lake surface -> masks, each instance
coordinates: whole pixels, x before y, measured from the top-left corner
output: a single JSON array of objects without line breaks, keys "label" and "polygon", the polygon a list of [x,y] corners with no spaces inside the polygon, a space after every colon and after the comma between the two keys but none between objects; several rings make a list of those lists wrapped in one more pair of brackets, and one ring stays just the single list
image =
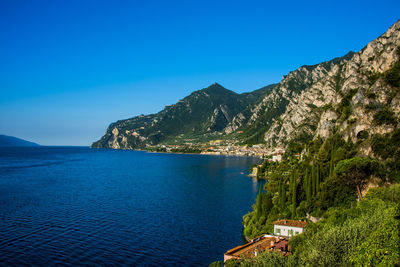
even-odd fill
[{"label": "lake surface", "polygon": [[32,147],[28,148],[0,148],[0,265],[117,265],[152,266],[206,266],[213,261],[223,259],[223,253],[232,247],[242,244],[241,225],[242,216],[252,208],[260,183],[247,177],[250,165],[261,161],[255,158],[196,155],[159,154],[137,151],[103,150],[80,147]]}]

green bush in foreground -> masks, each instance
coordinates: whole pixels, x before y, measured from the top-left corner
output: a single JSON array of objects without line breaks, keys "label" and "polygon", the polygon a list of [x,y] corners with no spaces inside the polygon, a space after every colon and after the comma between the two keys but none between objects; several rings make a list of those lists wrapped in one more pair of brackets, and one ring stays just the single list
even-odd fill
[{"label": "green bush in foreground", "polygon": [[278,253],[264,253],[255,258],[244,259],[240,262],[235,262],[236,266],[398,266],[400,262],[400,240],[399,236],[400,212],[400,204],[399,200],[400,184],[395,184],[387,188],[379,188],[371,189],[364,199],[350,207],[339,207],[329,208],[324,215],[323,220],[314,224],[310,222],[304,233],[291,238],[292,254],[286,258]]},{"label": "green bush in foreground", "polygon": [[[358,266],[393,266],[400,263],[399,247],[400,245],[399,230],[399,220],[396,220],[395,217],[388,217],[377,228],[362,244],[358,246],[355,252],[349,258],[350,262]],[[399,217],[399,210],[397,210],[397,217]]]},{"label": "green bush in foreground", "polygon": [[209,267],[220,267],[224,266],[223,262],[221,261],[214,261],[216,262],[212,262],[210,265],[209,263]]}]

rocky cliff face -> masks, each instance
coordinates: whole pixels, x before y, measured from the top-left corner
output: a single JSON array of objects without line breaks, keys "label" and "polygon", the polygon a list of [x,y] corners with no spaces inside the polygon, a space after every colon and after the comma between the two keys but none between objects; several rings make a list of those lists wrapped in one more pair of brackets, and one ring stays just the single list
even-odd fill
[{"label": "rocky cliff face", "polygon": [[[377,113],[384,111],[392,112],[395,118],[399,118],[400,104],[400,94],[396,84],[390,84],[388,76],[399,75],[397,65],[400,59],[400,22],[397,22],[384,34],[370,43],[358,53],[350,53],[343,58],[309,69],[302,67],[291,74],[304,73],[304,80],[308,81],[301,90],[294,92],[282,84],[290,75],[275,89],[280,91],[280,98],[285,99],[288,103],[284,111],[268,128],[264,136],[264,140],[269,147],[277,146],[285,146],[292,141],[318,136],[325,138],[330,134],[337,130],[343,134],[346,140],[350,138],[355,142],[359,133],[366,129],[370,134],[391,132],[397,123],[381,123],[376,121]],[[263,101],[268,102],[269,98],[277,98],[272,95],[266,97]],[[364,152],[368,154],[370,150],[368,149]]]},{"label": "rocky cliff face", "polygon": [[[265,87],[250,93],[237,94],[216,84],[202,90],[196,91],[174,105],[168,106],[162,111],[156,114],[136,117],[111,124],[103,137],[91,146],[96,147],[133,149],[157,144],[182,136],[194,139],[206,136],[210,139],[222,136],[247,144],[265,143],[270,149],[276,146],[287,146],[293,142],[303,142],[318,137],[326,138],[333,133],[340,132],[344,137],[355,142],[363,135],[384,134],[392,131],[399,124],[400,101],[400,21],[392,26],[386,33],[370,43],[358,53],[351,52],[344,56],[312,66],[303,66],[285,76],[279,84]],[[371,153],[368,137],[363,146],[363,154]]]},{"label": "rocky cliff face", "polygon": [[[330,61],[311,66],[303,66],[285,76],[279,84],[268,94],[255,105],[238,114],[224,130],[228,134],[240,130],[244,132],[243,138],[245,143],[263,143],[265,140],[269,146],[274,146],[279,140],[278,132],[282,131],[283,136],[289,130],[292,134],[294,128],[298,129],[301,123],[300,120],[303,116],[309,116],[308,111],[317,104],[321,104],[325,99],[331,97],[328,91],[316,90],[307,90],[336,69],[354,55],[352,51],[345,56],[340,58],[336,58]],[[309,123],[309,127],[303,131],[310,136],[316,128]],[[305,100],[309,100],[306,106],[298,110],[296,105]],[[285,121],[288,117],[292,118],[291,122]],[[296,133],[296,138],[304,133]],[[315,121],[316,117],[311,119]]]}]

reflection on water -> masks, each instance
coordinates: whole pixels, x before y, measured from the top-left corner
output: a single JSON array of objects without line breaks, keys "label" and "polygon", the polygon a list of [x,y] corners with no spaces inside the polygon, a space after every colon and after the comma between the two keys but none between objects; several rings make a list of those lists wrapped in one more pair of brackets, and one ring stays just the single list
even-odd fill
[{"label": "reflection on water", "polygon": [[259,189],[260,185],[261,187],[263,183],[259,180],[257,178],[251,177],[252,181],[252,190],[253,194],[258,194]]}]

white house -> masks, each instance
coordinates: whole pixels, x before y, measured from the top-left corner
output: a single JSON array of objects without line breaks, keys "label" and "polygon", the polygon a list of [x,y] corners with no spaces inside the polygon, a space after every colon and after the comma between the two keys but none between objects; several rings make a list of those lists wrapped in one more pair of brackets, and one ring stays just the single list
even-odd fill
[{"label": "white house", "polygon": [[276,161],[278,162],[282,161],[282,157],[285,152],[285,150],[279,147],[277,148],[273,151],[271,155],[272,155],[272,161]]},{"label": "white house", "polygon": [[279,220],[273,223],[274,227],[274,234],[280,236],[284,236],[289,237],[302,233],[307,224],[308,223],[303,221],[297,220]]}]

